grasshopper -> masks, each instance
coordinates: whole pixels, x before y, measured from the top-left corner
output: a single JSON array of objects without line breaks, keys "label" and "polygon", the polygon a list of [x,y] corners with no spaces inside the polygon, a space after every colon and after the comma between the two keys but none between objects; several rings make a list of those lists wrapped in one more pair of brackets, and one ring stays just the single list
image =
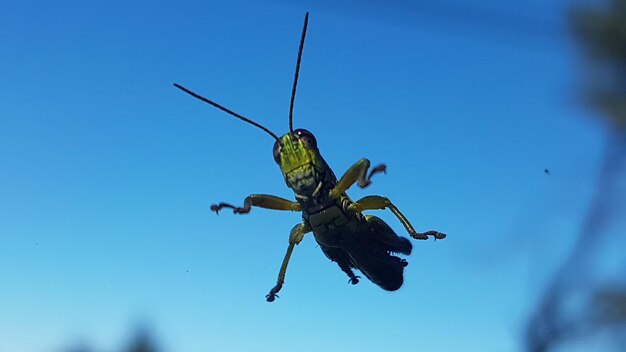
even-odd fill
[{"label": "grasshopper", "polygon": [[280,137],[258,123],[243,116],[176,83],[175,87],[196,98],[261,129],[274,138],[273,156],[281,171],[287,186],[294,191],[295,201],[271,195],[253,194],[245,198],[241,207],[225,203],[213,204],[210,209],[216,213],[225,208],[232,209],[235,214],[248,214],[253,206],[267,209],[302,212],[302,222],[294,226],[290,233],[288,247],[279,272],[277,283],[266,296],[267,302],[273,302],[283,285],[288,264],[295,246],[301,242],[307,233],[312,232],[323,253],[348,275],[350,284],[357,284],[360,277],[354,274],[353,269],[357,269],[375,284],[388,291],[398,290],[403,285],[403,271],[409,262],[394,255],[398,253],[408,255],[412,252],[412,244],[407,238],[399,236],[381,218],[361,214],[365,210],[388,209],[397,217],[412,238],[425,241],[430,236],[441,240],[447,236],[438,231],[417,232],[406,218],[388,198],[376,195],[365,197],[353,202],[345,192],[355,183],[362,188],[369,186],[373,175],[386,172],[386,166],[381,164],[370,169],[370,161],[364,158],[352,165],[339,180],[321,155],[314,135],[306,129],[293,129],[293,111],[300,66],[309,16],[307,11],[301,36],[291,97],[289,116],[289,132]]}]

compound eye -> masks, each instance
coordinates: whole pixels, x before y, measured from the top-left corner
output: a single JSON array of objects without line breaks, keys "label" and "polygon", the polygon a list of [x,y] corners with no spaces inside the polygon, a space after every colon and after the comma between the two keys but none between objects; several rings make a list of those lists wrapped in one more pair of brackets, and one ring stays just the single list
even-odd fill
[{"label": "compound eye", "polygon": [[311,132],[305,129],[295,129],[294,134],[298,136],[298,138],[302,140],[303,142],[308,148],[317,149],[317,142],[315,138]]},{"label": "compound eye", "polygon": [[282,148],[282,146],[277,140],[274,144],[273,149],[273,156],[276,163],[280,165],[280,161],[281,161],[280,157],[280,153]]}]

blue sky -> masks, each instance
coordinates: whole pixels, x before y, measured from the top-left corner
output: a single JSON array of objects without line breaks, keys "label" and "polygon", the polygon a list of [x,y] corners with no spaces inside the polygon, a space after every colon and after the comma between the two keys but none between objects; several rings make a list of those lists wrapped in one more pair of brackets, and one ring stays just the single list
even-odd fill
[{"label": "blue sky", "polygon": [[[589,198],[604,143],[604,131],[581,102],[581,60],[565,26],[566,1],[530,1],[515,5],[494,1],[448,0],[442,8],[398,2],[250,2],[97,2],[63,1],[53,2],[25,1],[0,3],[0,320],[0,351],[58,351],[82,340],[104,350],[118,347],[136,324],[147,324],[168,351],[304,351],[337,350],[520,351],[525,320],[548,276],[570,247]],[[352,287],[343,273],[325,258],[310,236],[295,249],[280,300],[268,305],[263,297],[274,284],[292,226],[299,222],[300,214],[254,209],[248,216],[210,214],[209,205],[221,201],[240,203],[249,193],[266,193],[293,198],[272,158],[272,139],[262,132],[177,91],[171,84],[176,81],[282,134],[286,131],[291,84],[304,12],[311,12],[295,108],[295,126],[313,130],[324,157],[338,175],[363,156],[388,166],[388,175],[376,177],[370,189],[350,189],[353,199],[372,193],[388,196],[420,230],[437,229],[450,235],[443,241],[415,242],[401,291],[386,293],[366,280]],[[403,235],[400,223],[389,212],[375,212]]]}]

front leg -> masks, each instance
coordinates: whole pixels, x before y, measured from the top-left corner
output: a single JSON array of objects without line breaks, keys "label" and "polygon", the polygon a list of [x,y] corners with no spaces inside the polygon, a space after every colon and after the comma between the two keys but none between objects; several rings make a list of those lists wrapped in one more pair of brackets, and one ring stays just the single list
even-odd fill
[{"label": "front leg", "polygon": [[301,205],[297,202],[293,202],[283,198],[270,195],[257,194],[253,194],[245,198],[243,207],[237,207],[227,203],[222,203],[211,205],[211,210],[217,213],[217,215],[222,208],[231,208],[235,214],[245,214],[250,212],[252,206],[255,206],[268,209],[278,210],[301,211]]},{"label": "front leg", "polygon": [[447,235],[433,230],[422,233],[417,233],[408,220],[388,198],[380,196],[367,196],[349,205],[348,209],[360,212],[365,210],[384,209],[389,208],[404,226],[411,237],[421,240],[427,240],[428,236],[432,236],[436,239],[444,239]]},{"label": "front leg", "polygon": [[363,158],[349,168],[339,181],[334,188],[330,190],[329,195],[330,199],[336,199],[355,183],[358,183],[359,187],[365,188],[371,184],[371,179],[374,174],[381,172],[386,173],[386,167],[384,164],[380,164],[372,169],[368,176],[367,171],[370,166],[370,160]]},{"label": "front leg", "polygon": [[289,241],[289,246],[286,254],[283,260],[276,284],[265,297],[268,302],[273,302],[278,295],[277,294],[281,289],[284,282],[284,278],[286,273],[287,266],[289,261],[295,245],[299,244],[302,240],[305,234],[312,231],[311,227],[306,223],[300,223],[294,227],[291,231]]}]

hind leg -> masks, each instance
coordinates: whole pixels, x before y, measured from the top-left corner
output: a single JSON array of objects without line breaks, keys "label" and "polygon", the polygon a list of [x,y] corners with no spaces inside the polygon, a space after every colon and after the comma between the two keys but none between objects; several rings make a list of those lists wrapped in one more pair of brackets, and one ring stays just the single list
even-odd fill
[{"label": "hind leg", "polygon": [[403,282],[403,272],[407,262],[389,253],[388,246],[377,240],[375,235],[361,232],[363,236],[359,236],[359,240],[355,241],[347,253],[350,258],[352,263],[373,283],[388,291],[394,291],[400,288]]},{"label": "hind leg", "polygon": [[386,209],[390,209],[392,212],[400,221],[404,226],[412,238],[423,240],[428,239],[428,236],[432,236],[436,239],[442,239],[446,237],[445,234],[435,231],[429,231],[422,233],[417,233],[408,220],[395,206],[388,198],[380,196],[367,196],[351,204],[348,208],[360,212],[365,210]]},{"label": "hind leg", "polygon": [[398,235],[381,219],[375,216],[369,216],[365,216],[370,229],[370,230],[374,232],[374,238],[387,246],[389,251],[403,253],[401,254],[410,255],[412,248],[411,242],[407,239]]}]

